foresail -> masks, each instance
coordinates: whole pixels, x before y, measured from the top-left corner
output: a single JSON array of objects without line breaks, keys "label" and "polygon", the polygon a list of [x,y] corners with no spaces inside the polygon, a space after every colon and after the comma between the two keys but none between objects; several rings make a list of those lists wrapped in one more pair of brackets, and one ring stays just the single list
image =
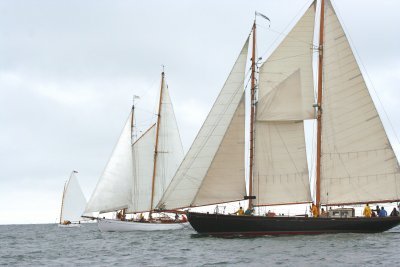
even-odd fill
[{"label": "foresail", "polygon": [[314,97],[312,63],[313,49],[312,44],[313,40],[315,8],[313,3],[288,35],[263,65],[260,70],[259,85],[257,109],[255,125],[255,139],[253,181],[253,191],[256,196],[255,205],[269,205],[311,202],[309,175],[307,163],[304,129],[303,120],[315,118],[313,109]]},{"label": "foresail", "polygon": [[132,189],[132,198],[129,203],[128,212],[145,211],[151,210],[150,203],[151,199],[152,183],[154,160],[155,138],[156,128],[154,123],[133,145],[132,150],[134,175]]},{"label": "foresail", "polygon": [[[248,40],[246,40],[245,44],[226,82],[196,138],[177,171],[170,185],[158,205],[159,208],[173,209],[183,207],[213,204],[217,196],[219,202],[225,202],[242,199],[245,194],[244,163],[242,155],[244,155],[244,116],[241,119],[241,101],[243,94],[243,88],[247,58]],[[215,180],[218,174],[218,184],[209,185],[208,180]],[[229,170],[232,175],[226,175],[225,170]],[[217,163],[223,159],[224,164]],[[229,127],[233,132],[229,134]],[[243,132],[243,139],[242,137],[240,132]],[[240,124],[238,121],[243,120]],[[224,187],[220,188],[223,183]]]},{"label": "foresail", "polygon": [[327,1],[325,9],[325,34],[323,67],[324,83],[322,99],[323,110],[322,119],[322,144],[321,167],[321,204],[360,203],[387,201],[391,200],[395,201],[400,199],[400,175],[398,162],[384,130],[383,126],[345,34],[330,2]]},{"label": "foresail", "polygon": [[105,212],[114,211],[118,209],[127,208],[129,202],[131,202],[132,196],[131,192],[133,176],[131,140],[131,122],[132,114],[131,112],[117,143],[102,175],[86,207],[85,213],[94,212]]},{"label": "foresail", "polygon": [[245,185],[245,173],[244,160],[245,150],[245,107],[244,94],[223,139],[197,194],[192,203],[193,206],[199,206],[211,203],[221,203],[234,200],[241,200],[245,194],[246,190]]},{"label": "foresail", "polygon": [[80,216],[84,213],[86,204],[86,199],[82,191],[74,172],[73,172],[70,177],[65,189],[62,209],[63,209],[61,213],[62,217],[60,221],[62,222],[66,220],[73,222],[82,220],[84,219]]},{"label": "foresail", "polygon": [[183,149],[177,123],[176,120],[172,103],[170,98],[168,86],[164,83],[162,100],[159,113],[160,117],[160,121],[158,137],[158,143],[156,167],[156,173],[154,191],[153,205],[152,210],[156,206],[170,183],[176,171],[183,159],[184,155]]}]

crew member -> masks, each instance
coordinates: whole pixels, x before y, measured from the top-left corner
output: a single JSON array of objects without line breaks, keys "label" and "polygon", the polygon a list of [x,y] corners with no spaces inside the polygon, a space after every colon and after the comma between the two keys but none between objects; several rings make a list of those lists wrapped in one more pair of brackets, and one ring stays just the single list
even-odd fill
[{"label": "crew member", "polygon": [[239,215],[240,216],[244,215],[244,211],[242,207],[240,205],[240,208],[235,212],[233,213]]},{"label": "crew member", "polygon": [[383,206],[382,205],[380,212],[379,213],[379,217],[387,217],[387,213]]},{"label": "crew member", "polygon": [[364,216],[369,218],[370,216],[371,218],[372,212],[370,208],[368,203],[367,203],[363,211],[363,214]]}]

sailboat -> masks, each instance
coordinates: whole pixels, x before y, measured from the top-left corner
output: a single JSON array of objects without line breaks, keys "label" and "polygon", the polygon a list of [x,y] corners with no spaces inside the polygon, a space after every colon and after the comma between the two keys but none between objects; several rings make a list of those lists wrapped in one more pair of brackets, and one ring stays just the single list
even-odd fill
[{"label": "sailboat", "polygon": [[60,214],[59,227],[81,227],[80,221],[86,220],[80,216],[82,215],[86,205],[86,199],[81,189],[75,174],[78,172],[74,170],[71,174],[68,180],[65,184],[62,197],[61,208]]},{"label": "sailboat", "polygon": [[[256,21],[216,101],[159,205],[169,209],[206,206],[242,200],[248,202],[250,212],[261,207],[314,203],[319,210],[323,206],[330,209],[326,216],[312,217],[304,216],[240,216],[220,213],[216,210],[213,214],[190,211],[187,216],[191,226],[199,233],[218,235],[224,234],[271,235],[313,234],[351,232],[358,233],[369,233],[386,231],[400,223],[400,217],[367,218],[354,216],[354,209],[337,208],[330,210],[334,206],[396,202],[400,200],[400,170],[398,162],[376,109],[345,33],[330,1],[320,0],[320,9],[318,46],[313,44],[317,2],[313,2],[293,28],[259,68],[256,59]],[[314,120],[317,124],[315,166],[315,185],[311,184],[310,173],[308,169],[304,125],[304,120]],[[245,139],[245,75],[248,47],[252,36],[250,109],[249,120],[249,138]],[[318,89],[313,88],[313,54],[318,54]],[[245,156],[245,142],[249,139],[249,164],[246,169]],[[245,170],[248,170],[248,193],[246,189]],[[315,188],[315,199],[311,195],[311,188]],[[317,90],[317,100],[313,97]]]},{"label": "sailboat", "polygon": [[[106,167],[86,207],[85,213],[94,212],[104,213],[117,212],[117,219],[96,218],[98,222],[98,226],[101,231],[133,231],[137,230],[144,231],[181,229],[189,224],[184,218],[176,213],[174,218],[170,218],[167,214],[153,211],[155,207],[171,180],[183,157],[183,149],[168,88],[165,81],[164,70],[161,75],[160,97],[158,107],[157,122],[150,127],[136,140],[132,140],[134,135],[134,121],[135,105],[133,105],[127,121]],[[138,213],[141,218],[127,219],[126,214]],[[143,213],[149,213],[148,219],[144,219]]]}]

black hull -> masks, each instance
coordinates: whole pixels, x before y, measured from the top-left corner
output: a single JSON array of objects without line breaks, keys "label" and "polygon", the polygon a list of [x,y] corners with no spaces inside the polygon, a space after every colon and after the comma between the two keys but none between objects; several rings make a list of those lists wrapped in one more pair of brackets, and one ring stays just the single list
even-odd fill
[{"label": "black hull", "polygon": [[222,215],[224,214],[209,214],[189,212],[188,219],[191,225],[198,233],[214,235],[285,235],[308,234],[345,233],[374,233],[383,232],[392,228],[400,224],[400,217],[368,218],[361,217],[347,218],[319,218],[297,217],[274,217],[252,216]]}]

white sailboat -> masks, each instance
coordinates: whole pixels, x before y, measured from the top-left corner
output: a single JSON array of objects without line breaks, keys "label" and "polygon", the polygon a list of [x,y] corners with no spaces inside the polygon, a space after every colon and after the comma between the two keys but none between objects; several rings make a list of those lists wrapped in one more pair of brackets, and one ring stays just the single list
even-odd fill
[{"label": "white sailboat", "polygon": [[60,218],[58,227],[81,227],[80,221],[87,220],[81,217],[85,209],[86,205],[86,199],[82,191],[77,179],[75,175],[78,172],[73,170],[67,182],[65,183],[63,193],[61,205]]},{"label": "white sailboat", "polygon": [[[85,213],[92,212],[105,213],[119,211],[117,214],[119,218],[113,219],[98,218],[98,226],[101,231],[132,231],[136,230],[143,231],[182,229],[188,223],[177,216],[173,219],[166,215],[154,211],[156,205],[159,201],[170,182],[183,157],[183,149],[171,101],[165,79],[164,71],[162,74],[157,122],[153,125],[134,142],[132,140],[134,124],[134,105],[109,161],[87,205]],[[148,213],[150,217],[146,220],[126,219],[126,215],[131,213]]]},{"label": "white sailboat", "polygon": [[[245,95],[244,91],[246,62],[249,38],[246,42],[222,90],[186,156],[159,204],[168,209],[203,206],[230,202],[244,199],[248,200],[250,209],[267,206],[301,204],[315,202],[318,208],[368,203],[400,202],[400,170],[399,165],[344,31],[329,0],[321,0],[319,39],[317,46],[313,42],[315,21],[316,1],[311,4],[299,21],[257,71],[255,61],[256,21],[253,25],[252,34],[251,97],[250,101],[249,166],[245,166]],[[342,212],[332,212],[323,217],[292,217],[242,216],[189,212],[189,221],[197,232],[212,234],[307,234],[349,232],[382,232],[400,224],[400,217],[372,218],[354,217],[354,212],[341,219]],[[312,119],[317,123],[315,163],[315,185],[311,186],[307,164],[304,121]],[[318,89],[313,88],[313,55],[318,56]],[[248,192],[246,192],[245,168],[249,170]],[[311,188],[315,188],[315,200],[311,194]],[[315,90],[319,96],[314,99]]]}]

